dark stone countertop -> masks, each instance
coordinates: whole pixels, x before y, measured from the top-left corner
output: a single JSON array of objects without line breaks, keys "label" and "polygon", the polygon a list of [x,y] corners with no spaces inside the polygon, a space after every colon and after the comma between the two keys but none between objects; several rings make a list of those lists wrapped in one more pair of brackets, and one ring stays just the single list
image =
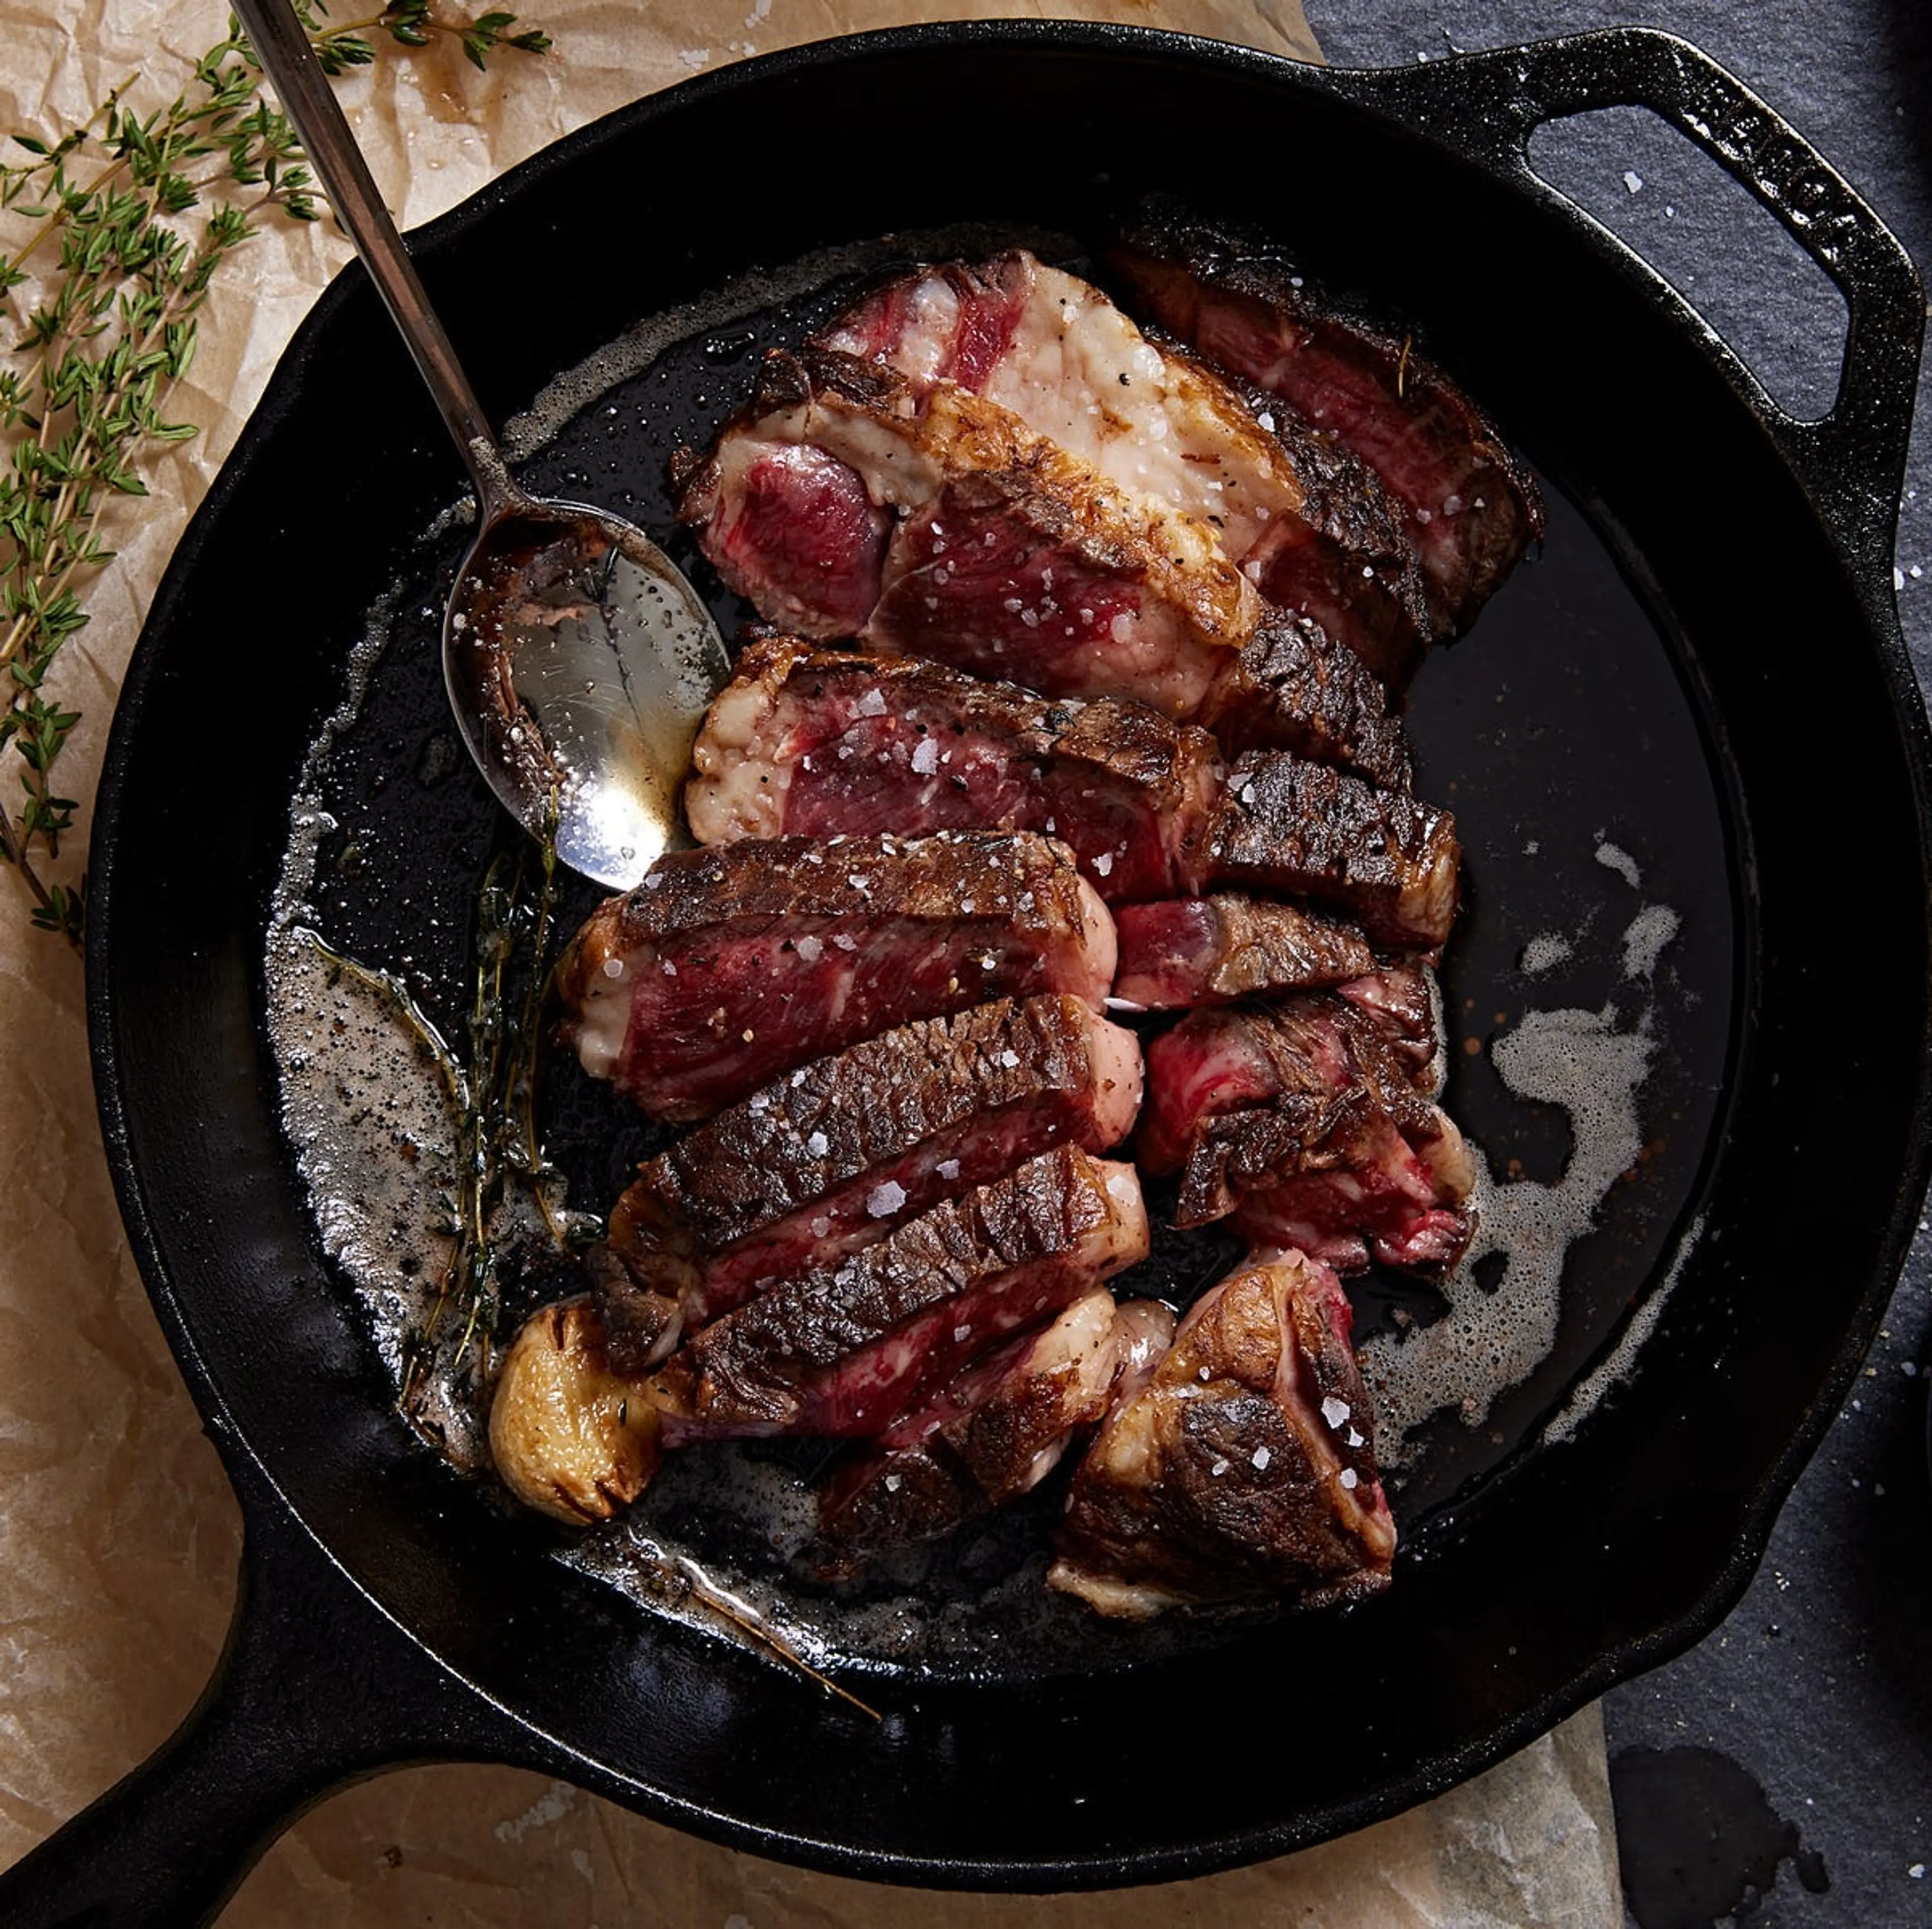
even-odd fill
[{"label": "dark stone countertop", "polygon": [[[1922,1232],[1858,1388],[1790,1497],[1755,1582],[1725,1623],[1684,1656],[1612,1691],[1604,1702],[1628,1909],[1639,1929],[1703,1929],[1714,1921],[1850,1929],[1932,1923],[1932,1495],[1926,1464],[1926,1389],[1932,1370],[1932,1240]],[[1654,0],[1642,8],[1610,0],[1307,0],[1309,20],[1331,62],[1383,65],[1638,19],[1694,40],[1726,64],[1793,124],[1867,196],[1922,267],[1932,263],[1932,8],[1913,0]],[[1550,173],[1669,274],[1782,399],[1828,402],[1837,353],[1838,298],[1768,220],[1742,222],[1722,177],[1676,136],[1634,110],[1569,127],[1550,150]],[[1932,682],[1932,379],[1923,376],[1898,550],[1900,611],[1924,687]]]}]

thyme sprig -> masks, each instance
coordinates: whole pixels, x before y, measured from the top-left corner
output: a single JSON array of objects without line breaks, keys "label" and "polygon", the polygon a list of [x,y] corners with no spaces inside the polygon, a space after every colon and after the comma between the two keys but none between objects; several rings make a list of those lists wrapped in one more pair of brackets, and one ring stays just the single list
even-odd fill
[{"label": "thyme sprig", "polygon": [[428,0],[397,0],[397,3],[364,19],[315,31],[313,39],[325,71],[336,74],[352,66],[370,64],[376,57],[376,48],[364,35],[380,30],[401,46],[417,49],[429,46],[439,33],[458,39],[466,58],[480,70],[487,68],[488,55],[501,46],[536,54],[548,52],[553,43],[539,30],[508,33],[518,16],[507,11],[490,11],[470,20],[448,22],[431,14]]},{"label": "thyme sprig", "polygon": [[[291,125],[266,98],[245,40],[232,20],[226,37],[195,62],[189,82],[171,103],[142,114],[128,102],[132,80],[114,89],[85,121],[51,137],[16,132],[10,140],[25,159],[0,158],[0,759],[17,767],[22,795],[16,805],[0,796],[0,859],[16,870],[32,900],[32,921],[78,945],[84,916],[84,878],[54,871],[80,806],[58,787],[56,766],[80,718],[48,682],[61,648],[88,622],[85,595],[109,560],[116,503],[148,492],[142,472],[159,452],[196,432],[172,415],[173,392],[194,362],[200,314],[224,262],[270,218],[313,221],[323,210]],[[498,12],[447,21],[431,16],[429,0],[403,0],[364,20],[331,26],[313,0],[297,5],[326,66],[337,72],[374,60],[374,28],[406,50],[450,34],[479,67],[499,46],[541,53],[550,44],[540,32],[508,32],[515,16]]]},{"label": "thyme sprig", "polygon": [[554,843],[548,838],[494,858],[478,891],[473,973],[459,1053],[399,976],[339,951],[310,928],[300,933],[333,970],[350,976],[387,1000],[440,1068],[449,1105],[453,1138],[450,1188],[441,1202],[449,1251],[424,1319],[406,1336],[399,1401],[405,1414],[416,1412],[433,1368],[480,1382],[488,1377],[500,1309],[500,1224],[508,1186],[514,1180],[537,1209],[551,1240],[562,1251],[576,1251],[602,1234],[600,1220],[562,1207],[562,1178],[542,1152],[534,1115],[542,1003],[549,984],[559,885]]}]

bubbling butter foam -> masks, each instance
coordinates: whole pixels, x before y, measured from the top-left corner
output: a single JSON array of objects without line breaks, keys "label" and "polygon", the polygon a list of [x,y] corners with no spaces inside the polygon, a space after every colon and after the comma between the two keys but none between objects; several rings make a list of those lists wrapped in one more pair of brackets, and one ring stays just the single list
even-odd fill
[{"label": "bubbling butter foam", "polygon": [[[1501,1394],[1526,1379],[1555,1348],[1560,1324],[1564,1267],[1571,1244],[1592,1229],[1613,1184],[1636,1162],[1644,1143],[1637,1101],[1656,1050],[1649,1000],[1628,1022],[1613,1001],[1598,1010],[1532,1010],[1492,1048],[1492,1059],[1505,1086],[1518,1097],[1561,1108],[1570,1121],[1573,1148],[1562,1175],[1553,1184],[1527,1178],[1499,1182],[1479,1146],[1471,1204],[1477,1230],[1466,1256],[1442,1286],[1448,1310],[1432,1324],[1370,1337],[1361,1348],[1361,1368],[1378,1404],[1379,1456],[1389,1466],[1404,1466],[1414,1453],[1410,1436],[1436,1414],[1448,1408],[1472,1427],[1484,1420]],[[1626,977],[1648,982],[1682,921],[1667,906],[1645,905],[1626,929],[1622,940]],[[1486,1288],[1478,1268],[1495,1255],[1504,1260],[1501,1276]],[[1602,1385],[1573,1397],[1593,1405]]]}]

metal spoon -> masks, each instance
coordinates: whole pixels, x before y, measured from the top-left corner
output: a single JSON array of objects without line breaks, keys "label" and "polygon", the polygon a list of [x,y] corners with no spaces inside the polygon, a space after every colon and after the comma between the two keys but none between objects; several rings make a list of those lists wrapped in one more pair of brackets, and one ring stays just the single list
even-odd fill
[{"label": "metal spoon", "polygon": [[701,714],[729,673],[724,650],[710,613],[674,565],[641,530],[596,508],[529,496],[511,479],[491,430],[424,292],[302,28],[285,0],[233,0],[238,13],[332,206],[402,333],[469,470],[478,500],[478,531],[448,599],[442,640],[446,680],[459,728],[478,766],[500,801],[533,835],[552,835],[561,861],[608,886],[632,886],[676,835],[677,791]]}]

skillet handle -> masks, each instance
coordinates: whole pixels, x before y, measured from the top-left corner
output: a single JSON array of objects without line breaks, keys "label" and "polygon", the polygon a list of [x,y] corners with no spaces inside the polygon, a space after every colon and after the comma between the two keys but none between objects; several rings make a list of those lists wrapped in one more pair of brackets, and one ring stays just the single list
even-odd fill
[{"label": "skillet handle", "polygon": [[430,1660],[321,1553],[272,1494],[249,1508],[238,1597],[226,1645],[208,1687],[178,1730],[152,1756],[0,1877],[0,1922],[9,1929],[182,1929],[212,1922],[250,1869],[286,1826],[328,1795],[389,1767],[427,1760],[503,1758],[514,1754],[507,1718]]},{"label": "skillet handle", "polygon": [[1892,608],[1891,574],[1926,314],[1924,288],[1905,250],[1871,208],[1790,125],[1710,56],[1676,36],[1647,28],[1617,28],[1381,72],[1335,75],[1345,87],[1480,160],[1549,191],[1528,162],[1529,137],[1545,122],[1617,105],[1644,107],[1678,129],[1770,211],[1842,293],[1849,316],[1839,389],[1830,412],[1815,422],[1792,417],[1738,367],[1755,411],[1779,444],[1883,610]]}]

